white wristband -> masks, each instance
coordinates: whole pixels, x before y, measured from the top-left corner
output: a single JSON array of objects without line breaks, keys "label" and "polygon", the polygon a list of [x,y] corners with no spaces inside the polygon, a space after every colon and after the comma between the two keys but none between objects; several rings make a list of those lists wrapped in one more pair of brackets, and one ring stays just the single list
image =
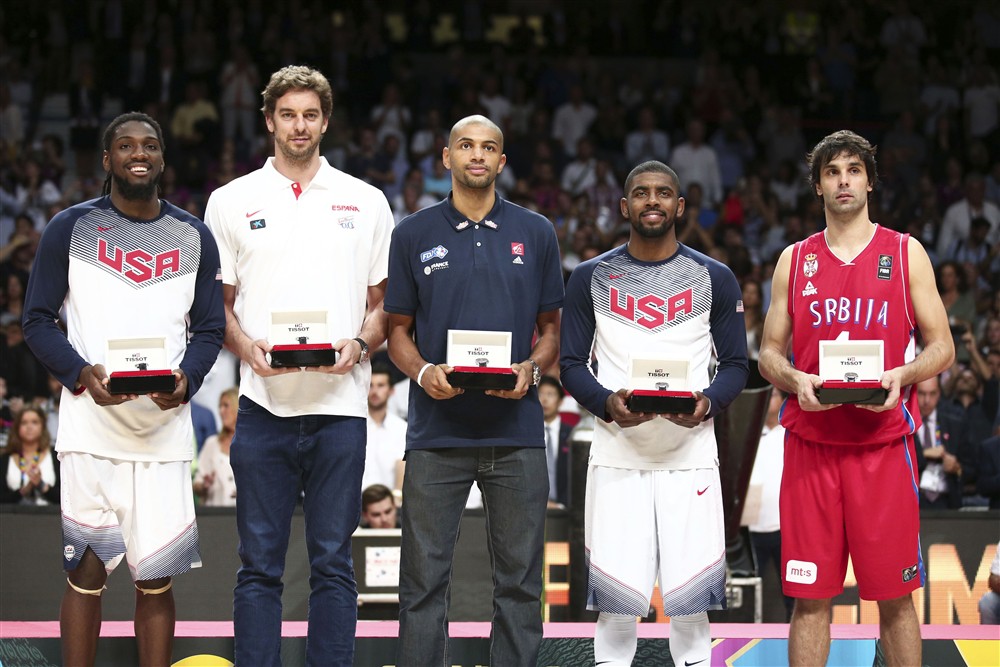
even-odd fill
[{"label": "white wristband", "polygon": [[427,370],[436,364],[430,363],[426,363],[421,369],[418,374],[416,380],[418,386],[422,386],[421,382],[424,374]]}]

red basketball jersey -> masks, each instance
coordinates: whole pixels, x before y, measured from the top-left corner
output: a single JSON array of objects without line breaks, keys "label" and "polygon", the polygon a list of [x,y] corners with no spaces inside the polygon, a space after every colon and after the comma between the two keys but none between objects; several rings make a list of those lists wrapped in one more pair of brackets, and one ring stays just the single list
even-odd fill
[{"label": "red basketball jersey", "polygon": [[[910,292],[907,247],[909,236],[876,225],[875,233],[869,244],[852,262],[846,263],[834,255],[828,247],[823,231],[795,244],[788,283],[788,310],[793,322],[792,345],[794,367],[810,374],[819,374],[819,341],[836,339],[846,332],[851,340],[884,340],[884,366],[886,370],[900,366],[914,359],[915,319]],[[794,394],[788,397],[780,420],[786,428],[807,440],[828,444],[858,445],[888,442],[915,431],[919,415],[915,392],[905,387],[896,410],[877,413],[847,404],[823,412],[803,412]]]}]

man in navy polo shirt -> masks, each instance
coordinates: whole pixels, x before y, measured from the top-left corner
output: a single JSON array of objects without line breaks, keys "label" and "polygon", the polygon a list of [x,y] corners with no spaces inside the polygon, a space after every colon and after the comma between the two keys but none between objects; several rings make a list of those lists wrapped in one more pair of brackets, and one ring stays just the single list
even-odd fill
[{"label": "man in navy polo shirt", "polygon": [[[452,175],[452,192],[448,198],[403,220],[393,233],[385,308],[390,315],[389,353],[394,363],[413,380],[409,397],[400,590],[400,634],[396,665],[448,665],[447,609],[453,556],[463,509],[474,481],[482,491],[495,588],[490,665],[535,665],[542,634],[540,599],[542,587],[542,555],[548,486],[542,415],[536,388],[541,370],[554,363],[558,355],[559,311],[564,295],[555,229],[544,217],[497,197],[493,183],[505,164],[502,131],[486,117],[474,115],[456,122],[441,158]],[[448,329],[505,331],[512,334],[511,356],[518,383],[513,390],[463,391],[448,383],[452,368],[445,364]]]}]

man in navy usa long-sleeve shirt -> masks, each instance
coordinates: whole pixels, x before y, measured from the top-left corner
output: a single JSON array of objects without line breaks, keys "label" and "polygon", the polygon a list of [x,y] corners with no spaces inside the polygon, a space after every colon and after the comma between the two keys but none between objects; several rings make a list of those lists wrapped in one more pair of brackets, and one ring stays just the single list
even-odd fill
[{"label": "man in navy usa long-sleeve shirt", "polygon": [[[135,626],[141,664],[169,664],[175,619],[170,577],[201,565],[190,475],[194,436],[189,400],[211,368],[221,348],[225,324],[217,247],[207,227],[193,216],[156,196],[164,166],[162,133],[156,121],[141,113],[129,113],[112,120],[104,135],[105,196],[72,207],[57,214],[43,232],[26,295],[24,322],[25,340],[39,360],[64,385],[56,447],[61,461],[63,557],[68,576],[60,616],[63,663],[77,665],[94,664],[100,627],[101,595],[109,572],[125,558],[136,586]],[[162,339],[165,369],[173,371],[176,390],[140,396],[108,393],[108,374],[117,370],[110,359],[108,340]],[[133,342],[135,361],[157,367],[149,351],[156,345]]]},{"label": "man in navy usa long-sleeve shirt", "polygon": [[[595,638],[596,663],[630,664],[636,648],[635,617],[646,615],[657,574],[664,599],[664,612],[671,617],[670,651],[675,664],[696,664],[711,657],[707,610],[723,608],[725,596],[724,526],[717,449],[712,418],[736,398],[745,385],[748,370],[741,296],[737,281],[727,266],[677,243],[674,224],[685,208],[676,172],[658,161],[642,162],[628,176],[620,209],[632,226],[629,242],[575,268],[567,286],[561,337],[561,380],[575,399],[597,417],[590,457],[586,504],[586,542],[590,567],[588,607],[600,612]],[[630,357],[688,361],[688,388],[694,392],[697,404],[692,414],[634,413],[628,410]],[[718,360],[714,378],[709,376],[713,356]]]}]

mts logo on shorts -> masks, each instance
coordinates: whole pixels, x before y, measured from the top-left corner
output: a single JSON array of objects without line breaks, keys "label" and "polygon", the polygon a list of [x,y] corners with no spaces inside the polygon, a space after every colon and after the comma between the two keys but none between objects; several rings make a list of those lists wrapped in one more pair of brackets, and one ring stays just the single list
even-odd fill
[{"label": "mts logo on shorts", "polygon": [[817,567],[815,563],[805,561],[793,560],[789,560],[786,565],[785,580],[791,583],[812,584],[816,583],[817,573]]}]

